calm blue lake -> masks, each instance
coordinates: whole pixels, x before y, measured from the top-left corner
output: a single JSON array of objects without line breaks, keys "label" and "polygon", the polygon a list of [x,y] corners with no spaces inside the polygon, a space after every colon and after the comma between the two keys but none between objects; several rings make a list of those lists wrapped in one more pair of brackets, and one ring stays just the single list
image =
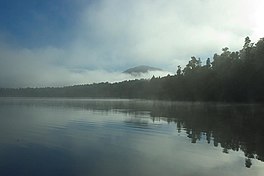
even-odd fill
[{"label": "calm blue lake", "polygon": [[99,176],[103,175],[128,176],[207,176],[264,176],[264,105],[232,104],[188,103],[157,101],[108,99],[79,99],[25,98],[0,98],[0,176],[7,176]]}]

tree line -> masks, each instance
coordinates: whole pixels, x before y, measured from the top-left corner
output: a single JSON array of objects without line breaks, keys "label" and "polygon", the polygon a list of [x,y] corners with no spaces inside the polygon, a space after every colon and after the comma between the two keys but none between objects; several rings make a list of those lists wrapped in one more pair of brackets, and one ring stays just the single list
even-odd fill
[{"label": "tree line", "polygon": [[210,101],[233,102],[264,102],[264,38],[261,38],[257,43],[252,43],[249,37],[246,37],[242,49],[238,51],[230,51],[228,47],[223,48],[221,54],[215,54],[212,58],[208,58],[203,65],[200,58],[192,57],[184,68],[179,65],[174,75],[168,75],[165,77],[153,77],[150,79],[130,80],[114,83],[107,83],[109,82],[70,86],[58,88],[51,87],[43,88],[38,88],[0,89],[0,96],[53,97],[80,97],[103,98],[131,98],[154,99],[158,99],[184,101]]}]

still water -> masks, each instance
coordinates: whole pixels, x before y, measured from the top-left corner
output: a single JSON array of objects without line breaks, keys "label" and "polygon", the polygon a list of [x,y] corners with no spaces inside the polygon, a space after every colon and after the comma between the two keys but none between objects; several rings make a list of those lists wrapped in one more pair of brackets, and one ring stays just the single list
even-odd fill
[{"label": "still water", "polygon": [[7,176],[56,176],[60,175],[67,176],[94,176],[107,175],[122,176],[126,175],[159,176],[212,176],[233,176],[264,176],[264,105],[228,104],[196,103],[188,103],[157,101],[106,99],[64,99],[10,98],[0,98],[0,176]]}]

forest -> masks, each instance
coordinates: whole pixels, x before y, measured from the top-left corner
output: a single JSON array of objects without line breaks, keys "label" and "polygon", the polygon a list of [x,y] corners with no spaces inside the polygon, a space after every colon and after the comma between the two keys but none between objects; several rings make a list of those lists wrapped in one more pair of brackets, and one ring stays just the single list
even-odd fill
[{"label": "forest", "polygon": [[200,58],[193,56],[183,69],[180,65],[175,70],[175,75],[168,75],[164,77],[153,77],[150,79],[138,79],[112,83],[107,82],[90,84],[59,87],[33,88],[0,88],[0,97],[78,97],[101,98],[128,98],[151,99],[171,100],[180,101],[202,101],[225,102],[264,102],[264,38],[259,39],[256,43],[252,43],[249,37],[246,37],[242,49],[238,51],[230,51],[228,47],[223,48],[221,54],[214,54],[211,59],[209,57],[203,65]]}]

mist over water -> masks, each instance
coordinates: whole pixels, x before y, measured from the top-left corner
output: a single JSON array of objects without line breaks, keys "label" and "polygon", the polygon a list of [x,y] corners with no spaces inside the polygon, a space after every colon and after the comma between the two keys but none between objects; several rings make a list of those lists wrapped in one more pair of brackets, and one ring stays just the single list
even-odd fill
[{"label": "mist over water", "polygon": [[264,162],[263,125],[263,105],[229,104],[219,104],[158,101],[133,100],[125,99],[93,99],[19,98],[0,98],[0,175],[116,175],[230,175],[252,175],[259,176],[264,174]]}]

